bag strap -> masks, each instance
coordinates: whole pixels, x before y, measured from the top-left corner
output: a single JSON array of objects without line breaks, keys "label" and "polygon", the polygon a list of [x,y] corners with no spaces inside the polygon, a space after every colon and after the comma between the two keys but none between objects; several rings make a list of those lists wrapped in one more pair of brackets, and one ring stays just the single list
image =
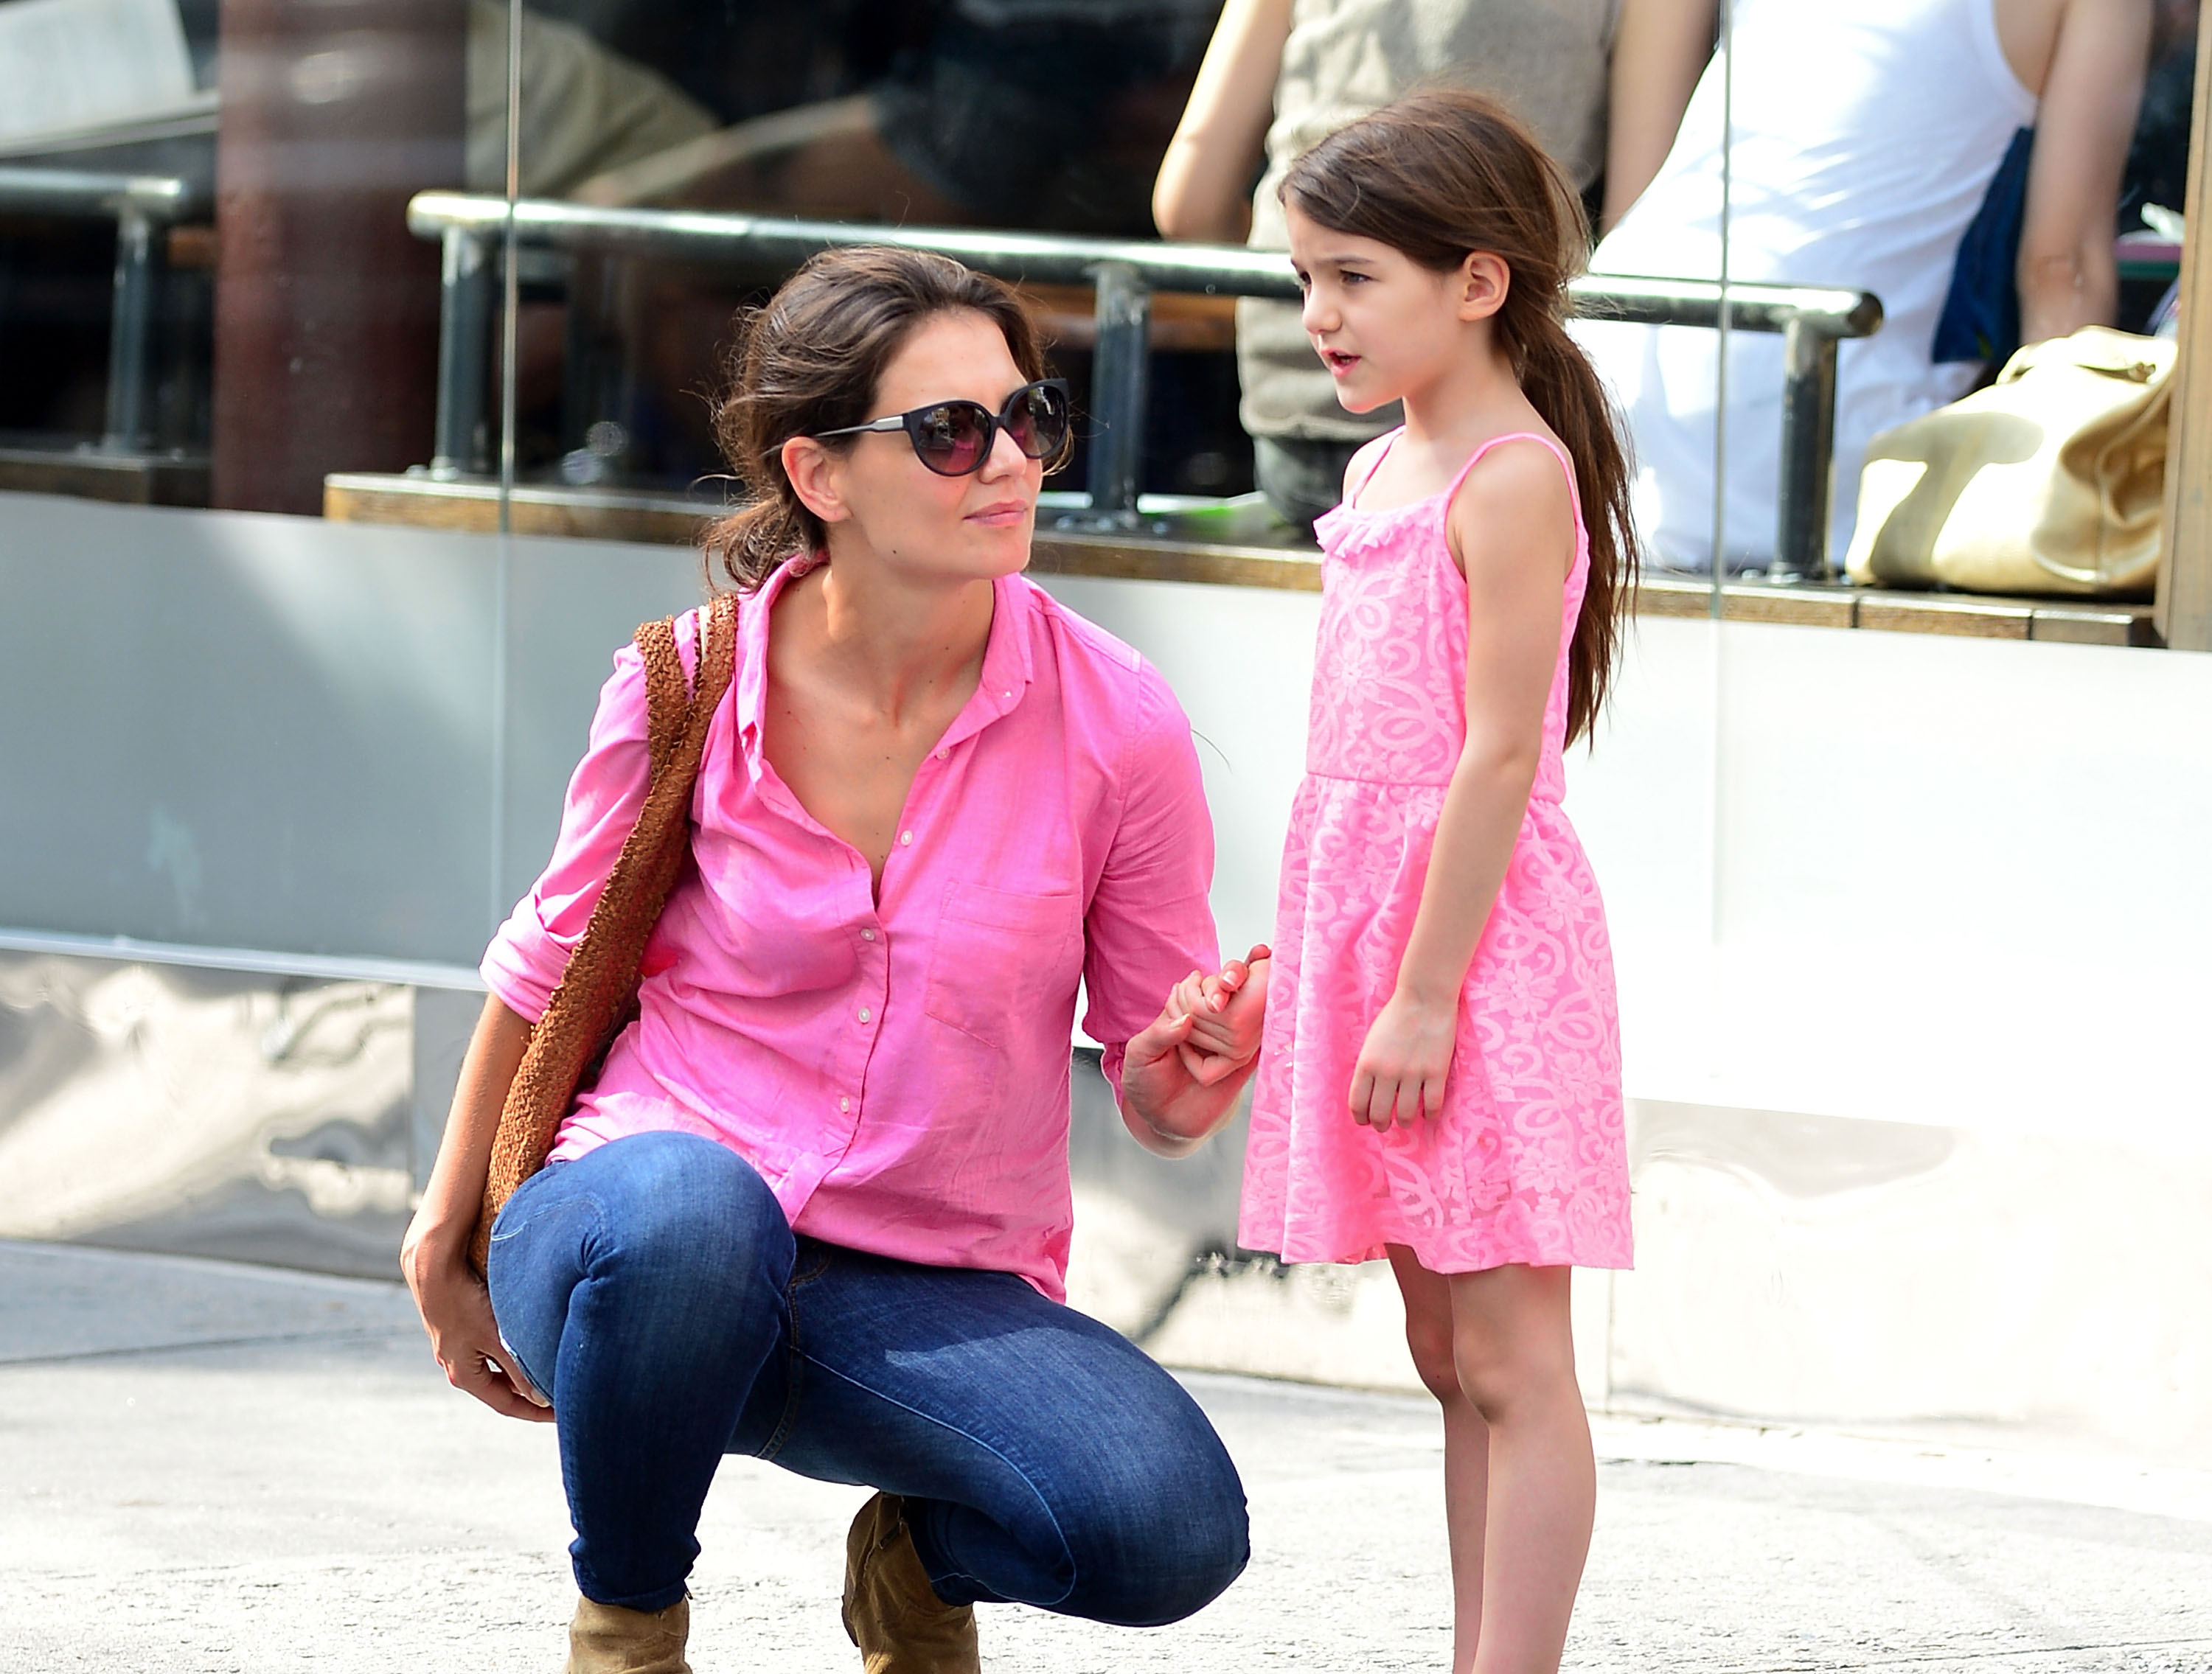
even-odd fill
[{"label": "bag strap", "polygon": [[649,778],[637,817],[541,1016],[532,1028],[501,1114],[470,1260],[480,1275],[485,1271],[491,1227],[508,1196],[542,1168],[578,1091],[634,1014],[643,952],[690,851],[690,811],[712,720],[735,675],[737,596],[720,593],[702,612],[696,688],[685,678],[672,619],[644,623],[634,637],[646,674]]}]

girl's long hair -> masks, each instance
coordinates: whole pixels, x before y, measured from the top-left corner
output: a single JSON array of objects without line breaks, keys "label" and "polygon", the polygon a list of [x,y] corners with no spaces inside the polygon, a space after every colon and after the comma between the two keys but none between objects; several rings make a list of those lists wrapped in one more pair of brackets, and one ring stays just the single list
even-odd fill
[{"label": "girl's long hair", "polygon": [[[728,364],[730,387],[714,409],[714,434],[747,502],[707,529],[703,543],[710,584],[718,567],[729,584],[746,593],[757,589],[785,559],[823,546],[826,534],[818,519],[797,497],[781,463],[785,441],[865,422],[881,415],[872,409],[884,372],[918,325],[940,314],[972,311],[996,324],[1023,378],[1034,380],[1044,374],[1042,353],[1033,322],[1012,288],[939,254],[881,246],[848,246],[817,254],[786,281],[765,305],[741,317],[738,344]],[[825,441],[828,448],[849,449],[857,437]]]},{"label": "girl's long hair", "polygon": [[1281,198],[1321,227],[1386,244],[1431,271],[1450,272],[1475,251],[1498,256],[1510,270],[1508,294],[1492,324],[1530,403],[1564,444],[1572,462],[1589,541],[1589,580],[1570,648],[1568,738],[1585,737],[1605,702],[1618,657],[1620,619],[1632,603],[1638,555],[1630,504],[1630,458],[1619,422],[1594,369],[1564,324],[1570,306],[1566,284],[1588,259],[1588,236],[1579,200],[1566,179],[1524,126],[1493,100],[1462,89],[1436,89],[1413,94],[1335,132],[1297,159],[1282,183]]}]

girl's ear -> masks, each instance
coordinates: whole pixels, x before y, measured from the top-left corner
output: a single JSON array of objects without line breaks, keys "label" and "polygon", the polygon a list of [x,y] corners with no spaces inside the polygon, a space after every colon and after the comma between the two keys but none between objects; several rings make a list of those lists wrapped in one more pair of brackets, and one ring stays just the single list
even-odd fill
[{"label": "girl's ear", "polygon": [[1488,252],[1474,252],[1464,258],[1457,276],[1460,294],[1457,313],[1464,323],[1492,318],[1503,307],[1510,291],[1512,270],[1502,257]]},{"label": "girl's ear", "polygon": [[824,525],[847,520],[851,516],[842,493],[842,459],[814,438],[800,436],[787,439],[780,451],[781,463],[797,499]]}]

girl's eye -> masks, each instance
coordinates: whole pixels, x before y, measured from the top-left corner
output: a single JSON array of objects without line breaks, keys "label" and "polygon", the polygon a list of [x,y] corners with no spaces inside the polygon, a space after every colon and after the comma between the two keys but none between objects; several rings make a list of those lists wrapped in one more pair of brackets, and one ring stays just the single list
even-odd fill
[{"label": "girl's eye", "polygon": [[1356,271],[1346,271],[1341,275],[1342,282],[1348,285],[1365,282],[1370,276]]}]

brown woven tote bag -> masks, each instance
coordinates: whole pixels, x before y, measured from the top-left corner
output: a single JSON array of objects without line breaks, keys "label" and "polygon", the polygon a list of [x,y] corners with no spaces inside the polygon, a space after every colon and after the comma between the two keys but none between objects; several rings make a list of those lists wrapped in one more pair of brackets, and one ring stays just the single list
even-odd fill
[{"label": "brown woven tote bag", "polygon": [[671,619],[642,624],[634,639],[644,663],[648,702],[649,781],[642,805],[558,984],[532,1033],[500,1115],[478,1222],[469,1246],[471,1265],[484,1274],[492,1227],[501,1207],[521,1183],[540,1170],[580,1085],[587,1084],[617,1034],[636,1016],[641,955],[690,850],[690,805],[712,718],[732,681],[735,662],[737,597],[722,593],[708,606],[696,688],[688,689]]}]

